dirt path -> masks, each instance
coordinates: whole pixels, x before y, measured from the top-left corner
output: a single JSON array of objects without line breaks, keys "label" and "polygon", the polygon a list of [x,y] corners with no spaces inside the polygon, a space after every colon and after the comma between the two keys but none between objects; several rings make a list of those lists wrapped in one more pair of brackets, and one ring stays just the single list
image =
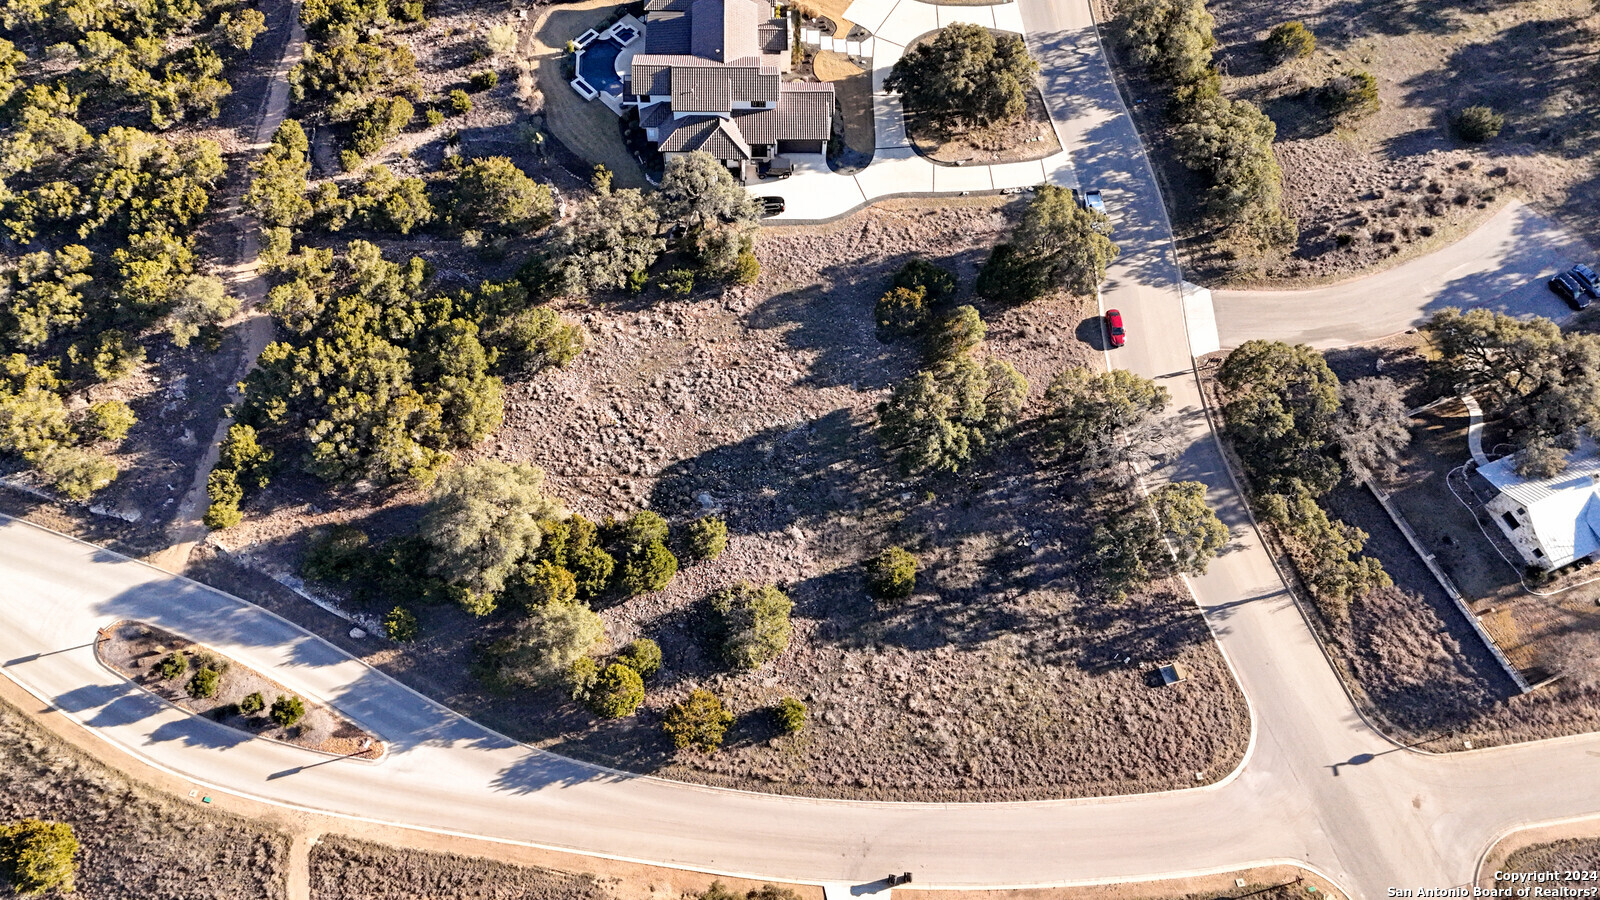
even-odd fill
[{"label": "dirt path", "polygon": [[[267,286],[258,269],[260,246],[257,224],[240,206],[245,185],[242,178],[229,192],[224,214],[233,229],[241,235],[234,264],[221,273],[230,290],[241,298],[241,312],[230,324],[242,337],[239,360],[229,393],[230,405],[238,400],[236,385],[247,375],[274,334],[271,318],[259,308],[266,295]],[[208,504],[206,489],[210,473],[218,461],[220,443],[234,421],[224,410],[168,530],[169,546],[150,557],[151,564],[181,574],[196,543],[205,538],[208,530],[201,520]],[[291,11],[291,32],[273,73],[254,135],[253,151],[260,153],[284,119],[289,107],[288,71],[301,59],[305,35],[299,16],[300,3],[295,2]]]},{"label": "dirt path", "polygon": [[311,900],[311,881],[309,853],[319,836],[297,831],[292,838],[287,862],[286,885],[286,900]]}]

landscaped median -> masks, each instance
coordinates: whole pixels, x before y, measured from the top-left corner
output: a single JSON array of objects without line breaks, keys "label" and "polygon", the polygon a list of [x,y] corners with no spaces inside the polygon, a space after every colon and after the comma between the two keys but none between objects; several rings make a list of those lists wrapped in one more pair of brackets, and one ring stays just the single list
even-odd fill
[{"label": "landscaped median", "polygon": [[384,743],[333,710],[301,696],[261,674],[179,635],[139,622],[122,621],[102,630],[96,643],[96,656],[103,665],[139,686],[186,711],[250,735],[332,755],[369,759],[380,759],[386,751]]}]

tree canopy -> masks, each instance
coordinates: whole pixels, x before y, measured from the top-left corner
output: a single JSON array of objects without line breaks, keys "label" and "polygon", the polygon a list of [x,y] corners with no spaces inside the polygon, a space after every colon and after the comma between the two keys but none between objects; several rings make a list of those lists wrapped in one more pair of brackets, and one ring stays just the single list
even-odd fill
[{"label": "tree canopy", "polygon": [[514,465],[496,460],[483,460],[446,470],[435,483],[421,531],[432,547],[432,571],[443,580],[480,594],[496,594],[503,590],[516,563],[538,550],[543,533],[542,522],[564,512],[559,502],[544,493],[544,472],[530,465]]},{"label": "tree canopy", "polygon": [[1105,215],[1079,204],[1069,189],[1043,184],[1034,193],[1010,242],[996,247],[979,277],[978,292],[992,299],[1010,302],[1024,302],[1036,299],[1050,290],[1063,288],[1077,295],[1092,295],[1104,279],[1107,265],[1119,255],[1119,247],[1109,238],[1113,227]]},{"label": "tree canopy", "polygon": [[1338,461],[1330,451],[1340,406],[1339,382],[1319,353],[1305,346],[1252,339],[1230,353],[1217,375],[1224,394],[1222,404],[1226,430],[1258,490],[1270,493],[1290,492],[1298,484],[1317,497],[1335,486],[1341,473]]}]

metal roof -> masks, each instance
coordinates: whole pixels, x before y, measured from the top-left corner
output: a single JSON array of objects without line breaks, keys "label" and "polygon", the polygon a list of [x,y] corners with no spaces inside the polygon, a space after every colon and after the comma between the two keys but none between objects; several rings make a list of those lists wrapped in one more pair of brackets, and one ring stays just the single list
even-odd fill
[{"label": "metal roof", "polygon": [[1478,472],[1503,495],[1521,507],[1538,543],[1552,565],[1559,566],[1600,551],[1600,472],[1600,454],[1592,443],[1585,441],[1569,455],[1567,468],[1557,476],[1543,479],[1531,479],[1518,475],[1513,468],[1515,455],[1504,457],[1478,468]]}]

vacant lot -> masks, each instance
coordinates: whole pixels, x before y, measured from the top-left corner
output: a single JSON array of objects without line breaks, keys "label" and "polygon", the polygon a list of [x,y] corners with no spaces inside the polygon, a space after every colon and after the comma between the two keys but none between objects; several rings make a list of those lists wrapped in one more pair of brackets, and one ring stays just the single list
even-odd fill
[{"label": "vacant lot", "polygon": [[[1507,872],[1532,873],[1592,872],[1600,869],[1600,838],[1564,840],[1525,847],[1511,854],[1499,868]],[[1569,886],[1586,887],[1590,884],[1575,884]]]},{"label": "vacant lot", "polygon": [[[1008,221],[1001,206],[987,201],[874,209],[835,225],[768,233],[760,240],[761,282],[695,301],[574,306],[593,340],[573,367],[507,386],[506,424],[480,452],[542,466],[556,495],[586,516],[625,515],[645,504],[680,523],[710,505],[726,517],[733,536],[721,559],[684,569],[667,589],[602,610],[613,647],[643,635],[661,642],[667,663],[637,717],[600,724],[559,694],[489,697],[469,674],[476,647],[514,625],[510,617],[480,622],[449,606],[421,609],[424,639],[412,647],[366,651],[373,662],[494,726],[564,753],[684,779],[817,795],[860,797],[1024,798],[1159,789],[1219,777],[1232,767],[1248,738],[1244,704],[1192,604],[1176,585],[1161,585],[1122,607],[1095,598],[1082,548],[1087,537],[1081,489],[1040,463],[1027,432],[967,478],[908,482],[884,459],[873,433],[874,407],[919,361],[913,348],[876,341],[871,309],[897,267],[917,253],[954,269],[966,286]],[[414,527],[421,492],[309,494],[284,477],[263,492],[263,513],[216,537],[252,564],[292,576],[311,527],[351,521],[381,537]],[[779,583],[795,601],[795,636],[787,653],[755,674],[727,675],[702,646],[701,603],[709,592],[739,580]],[[1053,375],[1068,364],[1095,364],[1078,331],[1095,321],[1092,303],[1059,297],[1020,309],[984,307],[991,352],[1014,363],[1031,382],[1035,405]],[[674,756],[659,730],[659,712],[697,683],[714,687],[741,717],[725,750],[712,757]],[[882,613],[864,595],[860,562],[891,542],[912,547],[924,564],[917,596]],[[798,736],[776,736],[765,708],[786,694],[809,705],[812,722]],[[1176,691],[1149,686],[1152,663],[1180,659],[1195,675]]]},{"label": "vacant lot", "polygon": [[[1226,260],[1219,247],[1187,246],[1188,264],[1203,278],[1255,284],[1295,284],[1333,280],[1418,255],[1462,234],[1490,213],[1506,194],[1520,194],[1579,234],[1596,234],[1600,179],[1593,166],[1594,113],[1600,97],[1592,72],[1598,17],[1588,0],[1539,0],[1516,3],[1462,0],[1212,0],[1224,92],[1254,101],[1276,122],[1287,206],[1300,227],[1300,242],[1283,258]],[[1377,78],[1381,110],[1367,118],[1336,125],[1318,97],[1328,79],[1348,70],[1366,70]],[[1268,30],[1287,20],[1300,20],[1314,33],[1319,47],[1312,57],[1273,67],[1260,49]],[[1507,118],[1503,134],[1484,145],[1464,144],[1449,127],[1461,108],[1487,104]],[[1186,172],[1171,162],[1165,168],[1180,229],[1194,233]],[[1161,124],[1151,103],[1140,125],[1147,136],[1159,136]],[[1159,166],[1169,154],[1152,154]]]},{"label": "vacant lot", "polygon": [[187,900],[251,900],[283,897],[287,838],[216,810],[149,791],[61,743],[29,721],[14,707],[0,700],[0,822],[32,816],[71,824],[81,845],[77,883],[79,895],[100,900],[150,900],[167,896]]}]

